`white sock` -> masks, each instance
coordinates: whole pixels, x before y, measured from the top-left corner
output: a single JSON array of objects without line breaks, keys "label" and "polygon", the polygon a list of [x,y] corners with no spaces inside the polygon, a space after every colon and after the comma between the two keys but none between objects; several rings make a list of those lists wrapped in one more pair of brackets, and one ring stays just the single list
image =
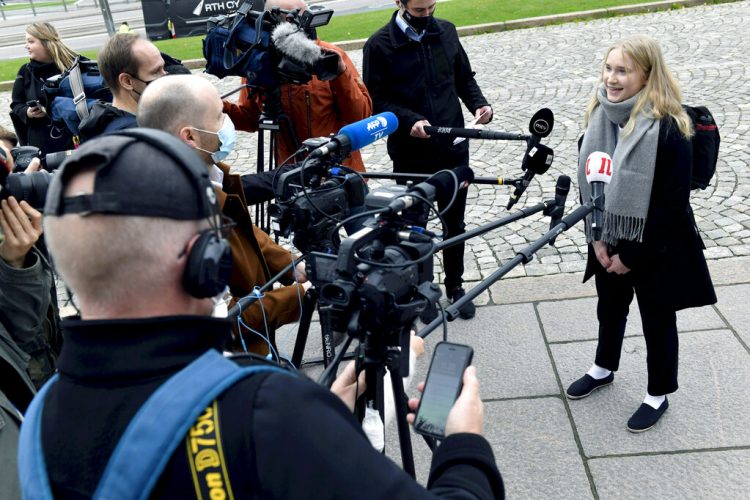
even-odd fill
[{"label": "white sock", "polygon": [[657,396],[653,396],[647,393],[647,394],[644,400],[644,403],[650,406],[655,409],[659,409],[661,405],[666,399],[666,395]]},{"label": "white sock", "polygon": [[609,370],[601,367],[595,364],[594,363],[587,373],[588,375],[597,380],[603,379],[613,373]]}]

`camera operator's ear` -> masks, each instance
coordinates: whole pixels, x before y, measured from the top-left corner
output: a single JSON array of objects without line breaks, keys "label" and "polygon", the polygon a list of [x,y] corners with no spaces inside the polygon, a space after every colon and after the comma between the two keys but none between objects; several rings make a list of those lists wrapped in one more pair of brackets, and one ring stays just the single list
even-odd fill
[{"label": "camera operator's ear", "polygon": [[118,79],[121,88],[128,90],[134,90],[133,80],[132,76],[126,73],[121,73],[118,75]]},{"label": "camera operator's ear", "polygon": [[185,143],[194,148],[199,145],[195,142],[196,137],[196,130],[189,126],[186,126],[181,128],[178,132],[177,136]]}]

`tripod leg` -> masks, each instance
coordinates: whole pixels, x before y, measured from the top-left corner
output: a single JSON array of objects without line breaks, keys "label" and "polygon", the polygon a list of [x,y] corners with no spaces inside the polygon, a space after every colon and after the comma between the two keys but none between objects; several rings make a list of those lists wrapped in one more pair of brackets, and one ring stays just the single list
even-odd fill
[{"label": "tripod leg", "polygon": [[403,469],[412,477],[416,477],[411,438],[407,417],[408,406],[402,379],[396,366],[392,368],[393,363],[390,363],[389,369],[393,392],[401,453]]},{"label": "tripod leg", "polygon": [[295,367],[300,367],[301,365],[307,340],[313,313],[316,307],[318,296],[317,292],[314,288],[310,288],[305,294],[303,300],[302,313],[292,358],[292,362]]}]

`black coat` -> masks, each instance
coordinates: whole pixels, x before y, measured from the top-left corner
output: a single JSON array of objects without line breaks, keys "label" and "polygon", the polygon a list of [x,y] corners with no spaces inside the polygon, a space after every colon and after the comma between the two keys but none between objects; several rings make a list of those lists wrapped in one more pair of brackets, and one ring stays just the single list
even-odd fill
[{"label": "black coat", "polygon": [[[355,417],[335,395],[302,376],[260,373],[239,381],[217,399],[222,445],[234,498],[419,498],[462,494],[476,498],[502,497],[503,487],[490,446],[484,438],[469,434],[450,435],[434,453],[428,492],[371,446]],[[48,393],[42,416],[42,442],[52,489],[56,499],[90,498],[116,444],[139,407],[167,379],[210,348],[219,349],[230,336],[231,320],[187,316],[115,321],[64,321],[66,340],[59,362],[60,380]],[[173,453],[150,498],[196,498],[184,441]],[[265,362],[245,355],[238,360],[240,364]]]},{"label": "black coat", "polygon": [[420,42],[411,41],[395,23],[395,12],[390,22],[370,37],[364,47],[363,70],[364,79],[373,100],[373,108],[376,113],[392,111],[399,120],[399,129],[388,137],[388,153],[394,162],[413,166],[405,171],[434,172],[443,168],[468,164],[468,140],[453,147],[451,138],[433,136],[429,139],[412,138],[409,134],[414,123],[427,118],[433,126],[464,127],[460,98],[472,114],[479,108],[488,104],[476,81],[467,55],[460,43],[455,26],[446,20],[433,19]]},{"label": "black coat", "polygon": [[[49,114],[42,118],[28,118],[27,113],[27,102],[37,100],[43,105],[47,105],[45,96],[42,90],[45,79],[62,73],[54,63],[40,63],[33,61],[23,65],[18,72],[12,89],[11,118],[21,145],[31,145],[39,148],[43,154],[73,149],[72,137],[65,127],[53,127]],[[48,113],[52,112],[46,107]]]},{"label": "black coat", "polygon": [[[696,227],[689,202],[692,164],[692,144],[682,136],[672,118],[661,121],[650,202],[642,242],[622,241],[613,249],[613,253],[619,253],[621,261],[636,274],[637,284],[659,292],[654,294],[656,300],[662,300],[665,306],[675,310],[712,304],[717,301],[709,272],[703,253],[704,246]],[[584,281],[588,280],[601,266],[589,244],[588,260]]]}]

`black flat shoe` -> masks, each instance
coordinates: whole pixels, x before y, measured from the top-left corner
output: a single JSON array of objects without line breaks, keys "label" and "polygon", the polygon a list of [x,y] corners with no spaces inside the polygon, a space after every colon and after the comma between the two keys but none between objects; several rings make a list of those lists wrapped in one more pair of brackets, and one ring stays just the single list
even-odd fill
[{"label": "black flat shoe", "polygon": [[566,392],[567,397],[573,400],[585,398],[597,389],[603,387],[612,383],[614,379],[614,374],[613,372],[603,379],[595,379],[587,374],[574,382],[569,386]]},{"label": "black flat shoe", "polygon": [[[476,313],[476,307],[471,301],[464,304],[459,310],[459,317],[465,320],[470,319],[474,317]],[[452,304],[456,302],[460,299],[465,296],[466,292],[462,287],[458,287],[454,289],[447,292],[448,297]]]},{"label": "black flat shoe", "polygon": [[667,398],[661,404],[657,410],[645,403],[642,403],[636,412],[632,415],[627,424],[627,428],[630,432],[637,433],[646,431],[653,427],[659,420],[669,406]]}]

